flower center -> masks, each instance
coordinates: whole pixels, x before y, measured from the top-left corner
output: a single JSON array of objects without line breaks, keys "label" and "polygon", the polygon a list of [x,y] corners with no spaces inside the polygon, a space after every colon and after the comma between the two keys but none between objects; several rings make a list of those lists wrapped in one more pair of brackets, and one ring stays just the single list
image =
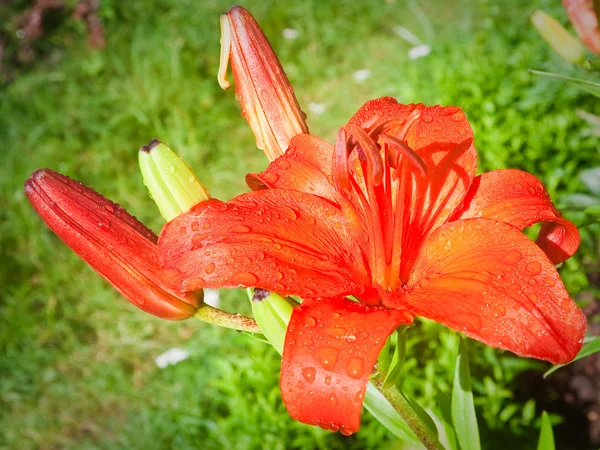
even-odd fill
[{"label": "flower center", "polygon": [[391,120],[373,127],[373,123],[360,126],[353,124],[341,128],[337,136],[333,166],[334,179],[340,192],[344,193],[357,208],[369,227],[370,254],[368,255],[373,283],[389,290],[397,289],[407,280],[401,280],[401,270],[403,235],[407,224],[405,210],[409,207],[415,178],[424,178],[427,173],[427,166],[420,156],[405,142],[410,131],[420,118],[420,110],[415,110],[404,120]]}]

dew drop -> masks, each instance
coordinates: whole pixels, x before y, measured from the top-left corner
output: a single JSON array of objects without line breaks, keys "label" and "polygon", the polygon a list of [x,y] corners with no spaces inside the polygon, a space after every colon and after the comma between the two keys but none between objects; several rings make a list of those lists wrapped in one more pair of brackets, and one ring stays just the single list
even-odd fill
[{"label": "dew drop", "polygon": [[192,231],[198,231],[199,227],[199,225],[197,221],[193,221],[195,222],[192,222],[191,227]]},{"label": "dew drop", "polygon": [[516,263],[522,259],[522,255],[519,251],[515,250],[510,250],[506,255],[504,259],[505,262],[509,264],[514,264]]},{"label": "dew drop", "polygon": [[460,111],[458,112],[457,112],[451,116],[451,120],[452,120],[455,122],[460,122],[465,120],[465,114]]},{"label": "dew drop", "polygon": [[214,272],[215,268],[215,264],[211,262],[205,268],[205,272],[208,274],[210,274]]},{"label": "dew drop", "polygon": [[285,169],[289,169],[291,166],[291,165],[287,160],[283,159],[280,161],[279,162],[279,167],[285,170]]},{"label": "dew drop", "polygon": [[306,381],[312,384],[315,380],[316,371],[314,367],[306,367],[301,370],[302,375]]},{"label": "dew drop", "polygon": [[522,184],[518,183],[516,183],[513,187],[514,191],[517,192],[521,192],[523,191],[523,187]]},{"label": "dew drop", "polygon": [[332,405],[336,405],[338,404],[338,400],[336,395],[332,393],[329,399],[329,400]]},{"label": "dew drop", "polygon": [[331,376],[327,375],[325,378],[325,383],[326,385],[330,385],[331,383]]},{"label": "dew drop", "polygon": [[535,195],[537,192],[535,188],[536,187],[530,186],[529,185],[528,189],[527,189],[530,194]]},{"label": "dew drop", "polygon": [[341,318],[341,314],[336,312],[334,312],[333,314],[332,312],[331,318],[336,320]]},{"label": "dew drop", "polygon": [[359,357],[351,357],[346,367],[346,373],[352,378],[356,379],[361,378],[364,372],[364,360]]},{"label": "dew drop", "polygon": [[423,114],[422,119],[425,123],[429,123],[433,122],[433,117],[430,115],[424,115]]},{"label": "dew drop", "polygon": [[115,210],[113,206],[109,204],[105,204],[104,207],[106,210],[112,213],[116,212],[115,211]]},{"label": "dew drop", "polygon": [[530,293],[526,296],[533,302],[537,302],[538,298],[538,296],[534,293]]},{"label": "dew drop", "polygon": [[329,370],[332,370],[337,360],[339,352],[335,349],[331,347],[322,347],[316,351],[316,358],[323,367]]},{"label": "dew drop", "polygon": [[351,343],[355,342],[357,339],[355,335],[349,335],[345,337],[346,342]]},{"label": "dew drop", "polygon": [[267,183],[275,183],[279,180],[279,176],[277,174],[273,173],[267,173],[262,175],[262,180]]},{"label": "dew drop", "polygon": [[110,231],[111,225],[109,221],[105,220],[106,221],[99,221],[98,224],[98,229],[100,229],[104,231]]},{"label": "dew drop", "polygon": [[495,309],[494,310],[494,316],[497,317],[502,317],[506,315],[506,309],[504,305],[497,305]]},{"label": "dew drop", "polygon": [[199,234],[197,234],[192,237],[192,250],[201,249],[203,246],[202,242],[203,240],[203,236]]},{"label": "dew drop", "polygon": [[341,426],[339,430],[342,435],[347,436],[351,436],[354,432],[353,430],[347,427],[343,426]]},{"label": "dew drop", "polygon": [[544,283],[549,287],[554,287],[556,283],[554,279],[550,277],[545,277],[544,279]]},{"label": "dew drop", "polygon": [[307,317],[305,324],[307,327],[312,328],[316,327],[317,323],[316,319],[312,317]]},{"label": "dew drop", "polygon": [[237,272],[232,278],[232,282],[239,285],[248,286],[255,284],[258,282],[258,277],[255,275],[251,273],[247,272]]},{"label": "dew drop", "polygon": [[251,231],[251,228],[245,225],[237,225],[232,228],[231,231],[237,233],[247,233]]},{"label": "dew drop", "polygon": [[537,261],[530,261],[526,266],[526,270],[528,274],[533,275],[538,275],[541,271],[542,268],[540,263]]}]

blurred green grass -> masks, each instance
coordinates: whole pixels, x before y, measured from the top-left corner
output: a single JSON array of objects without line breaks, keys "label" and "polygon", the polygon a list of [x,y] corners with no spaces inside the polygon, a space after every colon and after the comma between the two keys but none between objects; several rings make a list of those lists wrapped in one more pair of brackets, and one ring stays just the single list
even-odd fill
[{"label": "blurred green grass", "polygon": [[[137,149],[156,136],[180,153],[216,197],[227,199],[246,190],[243,174],[263,168],[267,163],[240,114],[232,92],[222,92],[216,81],[219,51],[218,15],[232,5],[220,0],[202,2],[163,0],[121,2],[109,0],[101,2],[108,48],[99,52],[89,51],[83,35],[69,35],[29,73],[0,89],[0,246],[3,262],[0,266],[0,448],[126,448],[398,448],[389,434],[366,414],[362,431],[349,438],[292,422],[281,403],[278,387],[279,361],[274,351],[241,335],[193,322],[168,323],[137,311],[73,255],[41,222],[25,199],[21,184],[35,168],[50,167],[81,181],[118,202],[157,232],[163,224],[141,181],[137,166]],[[385,95],[395,95],[400,101],[451,104],[464,108],[475,131],[481,171],[505,167],[523,168],[542,178],[554,199],[584,189],[576,176],[583,169],[600,165],[597,137],[586,135],[576,108],[600,113],[594,100],[563,83],[533,77],[526,69],[572,70],[555,57],[529,25],[528,16],[537,7],[561,15],[560,5],[550,0],[496,2],[457,0],[363,2],[311,0],[288,5],[274,1],[241,3],[252,11],[277,51],[308,116],[310,131],[331,141],[337,128],[366,100]],[[498,430],[509,430],[495,448],[503,448],[504,442],[533,442],[535,406],[516,403],[511,387],[515,374],[531,365],[478,345],[475,359],[478,401],[484,437]],[[403,387],[426,405],[433,405],[437,391],[449,393],[456,335],[435,324],[423,323],[412,331]],[[595,257],[591,237],[585,235],[581,253],[561,269],[569,290],[574,296],[589,286],[581,261]],[[404,26],[432,47],[432,54],[413,62],[406,57],[410,46],[395,33],[396,26]],[[159,370],[153,358],[174,345],[190,350],[191,358],[175,366]],[[241,291],[223,292],[225,307],[237,310],[246,308]],[[352,76],[359,69],[371,69],[371,77],[359,84]],[[326,110],[320,116],[307,109],[310,102],[325,104]],[[298,38],[290,41],[281,35],[284,28],[298,29]]]}]

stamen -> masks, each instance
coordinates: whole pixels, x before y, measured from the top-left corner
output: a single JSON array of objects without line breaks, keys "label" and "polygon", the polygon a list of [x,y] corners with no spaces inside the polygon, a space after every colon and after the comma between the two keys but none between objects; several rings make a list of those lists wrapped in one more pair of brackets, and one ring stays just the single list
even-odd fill
[{"label": "stamen", "polygon": [[348,146],[348,141],[345,128],[341,127],[338,133],[335,146],[334,155],[334,162],[333,160],[335,177],[340,192],[349,191],[351,187],[349,176],[348,155],[349,157]]},{"label": "stamen", "polygon": [[232,39],[231,36],[231,28],[227,14],[220,15],[221,35],[220,43],[221,43],[219,68],[217,77],[220,87],[225,90],[230,87],[230,83],[227,78],[227,72],[230,54],[231,44]]},{"label": "stamen", "polygon": [[[382,133],[379,137],[382,141],[390,146],[394,149],[396,149],[410,161],[418,170],[423,177],[427,171],[427,166],[418,154],[402,141],[392,136]],[[400,155],[394,152],[392,155],[392,167],[397,167]]]},{"label": "stamen", "polygon": [[350,128],[351,133],[359,143],[366,157],[369,173],[372,181],[375,186],[381,184],[383,175],[383,165],[379,149],[378,147],[371,137],[365,133],[363,129],[351,123]]}]

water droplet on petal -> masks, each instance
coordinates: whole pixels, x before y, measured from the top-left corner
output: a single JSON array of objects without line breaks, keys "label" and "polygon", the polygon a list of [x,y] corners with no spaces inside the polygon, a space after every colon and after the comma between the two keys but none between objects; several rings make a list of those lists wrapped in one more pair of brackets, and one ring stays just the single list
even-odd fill
[{"label": "water droplet on petal", "polygon": [[530,293],[526,296],[533,302],[537,302],[538,298],[538,296],[534,293]]},{"label": "water droplet on petal", "polygon": [[262,177],[263,181],[267,183],[275,183],[278,181],[279,177],[277,174],[273,173],[265,173],[267,174],[263,174]]},{"label": "water droplet on petal", "polygon": [[258,277],[255,275],[251,273],[247,272],[237,272],[232,278],[232,282],[239,285],[246,286],[250,286],[256,284],[258,281]]},{"label": "water droplet on petal", "polygon": [[231,232],[240,233],[247,233],[251,231],[251,228],[245,225],[236,225],[238,226],[234,226],[231,230]]},{"label": "water droplet on petal", "polygon": [[364,360],[359,357],[351,357],[346,367],[346,373],[352,378],[356,379],[361,378],[364,372]]},{"label": "water droplet on petal", "polygon": [[301,373],[305,380],[310,383],[313,383],[315,379],[316,371],[314,367],[306,367],[301,370]]},{"label": "water droplet on petal", "polygon": [[519,251],[515,250],[510,250],[506,255],[504,259],[505,262],[509,264],[514,264],[518,262],[522,259],[522,255]]},{"label": "water droplet on petal", "polygon": [[203,240],[203,236],[199,234],[197,234],[192,237],[192,250],[201,249],[203,246],[202,242]]},{"label": "water droplet on petal", "polygon": [[429,123],[433,122],[433,117],[430,115],[424,115],[423,114],[422,119],[425,123]]},{"label": "water droplet on petal", "polygon": [[337,396],[335,394],[331,394],[329,400],[332,405],[337,405],[338,403]]},{"label": "water droplet on petal", "polygon": [[517,192],[522,192],[523,190],[523,186],[521,184],[517,183],[513,186],[514,191]]},{"label": "water droplet on petal", "polygon": [[494,316],[497,317],[502,317],[506,315],[506,309],[504,305],[497,305],[494,310]]},{"label": "water droplet on petal", "polygon": [[336,319],[336,320],[341,318],[341,314],[336,312],[335,312],[333,313],[332,313],[331,317],[333,318],[331,319]]},{"label": "water droplet on petal", "polygon": [[341,426],[339,430],[341,434],[345,436],[349,436],[353,434],[354,432],[354,431],[347,427],[343,426]]},{"label": "water droplet on petal", "polygon": [[528,274],[533,275],[537,275],[541,272],[542,268],[540,263],[537,261],[530,261],[526,266],[526,270]]},{"label": "water droplet on petal", "polygon": [[465,120],[465,116],[463,112],[459,111],[451,116],[451,119],[455,122],[460,122]]},{"label": "water droplet on petal", "polygon": [[214,272],[215,268],[215,264],[211,262],[205,268],[205,272],[208,274],[210,274]]},{"label": "water droplet on petal", "polygon": [[556,283],[554,279],[551,277],[548,277],[544,278],[544,283],[549,287],[554,287]]},{"label": "water droplet on petal", "polygon": [[345,337],[346,342],[351,343],[355,342],[357,339],[355,335],[349,335]]},{"label": "water droplet on petal", "polygon": [[325,378],[325,383],[326,385],[330,385],[331,383],[331,376],[327,375]]},{"label": "water droplet on petal", "polygon": [[316,351],[316,358],[323,367],[329,370],[332,370],[337,360],[339,352],[335,349],[331,347],[322,347]]},{"label": "water droplet on petal", "polygon": [[112,213],[114,213],[115,210],[113,206],[109,204],[105,204],[104,207],[106,210]]},{"label": "water droplet on petal", "polygon": [[305,324],[307,327],[312,328],[316,327],[317,323],[316,319],[312,317],[307,317]]},{"label": "water droplet on petal", "polygon": [[195,222],[192,222],[191,227],[192,231],[197,231],[199,229],[199,225],[197,221],[193,221]]}]

